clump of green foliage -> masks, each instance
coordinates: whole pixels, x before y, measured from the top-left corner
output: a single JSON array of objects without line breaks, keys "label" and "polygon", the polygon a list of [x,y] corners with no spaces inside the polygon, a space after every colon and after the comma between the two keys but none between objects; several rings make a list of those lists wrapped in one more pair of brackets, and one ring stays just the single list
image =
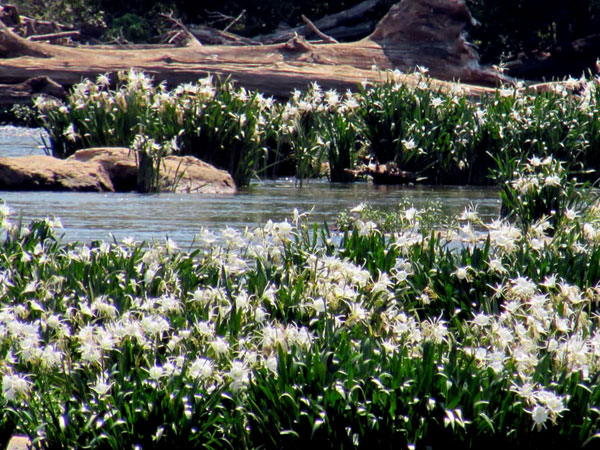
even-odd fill
[{"label": "clump of green foliage", "polygon": [[38,127],[41,125],[38,119],[38,112],[34,107],[27,105],[16,104],[12,105],[0,107],[0,123],[28,127]]},{"label": "clump of green foliage", "polygon": [[[193,155],[230,172],[239,186],[246,186],[258,169],[265,155],[262,139],[265,130],[263,120],[272,106],[271,102],[256,94],[248,94],[243,88],[235,88],[230,82],[214,83],[211,77],[194,84],[183,85],[169,92],[164,84],[155,87],[150,78],[134,70],[120,74],[117,89],[111,90],[109,76],[101,75],[96,82],[86,81],[77,85],[64,104],[53,99],[37,99],[36,104],[42,122],[48,131],[53,156],[65,158],[82,148],[101,146],[132,146],[137,136],[142,135],[152,140],[158,146],[168,146],[171,150],[183,155]],[[155,154],[164,155],[170,152],[159,152]]]},{"label": "clump of green foliage", "polygon": [[576,80],[570,79],[546,92],[535,92],[523,86],[504,87],[477,100],[471,99],[458,83],[447,89],[437,88],[422,68],[413,74],[386,72],[387,80],[376,85],[361,88],[358,93],[324,91],[315,83],[304,92],[295,91],[286,103],[235,86],[228,81],[216,82],[208,78],[170,90],[163,84],[156,86],[147,75],[133,71],[120,74],[116,89],[111,88],[109,76],[101,75],[96,82],[86,81],[76,85],[64,103],[41,99],[36,102],[42,123],[49,133],[53,154],[65,158],[80,148],[109,145],[130,146],[137,135],[142,134],[162,145],[170,145],[175,153],[195,156],[230,172],[239,186],[246,186],[257,174],[274,175],[276,166],[284,161],[291,165],[298,180],[327,175],[331,181],[352,181],[351,172],[367,162],[392,165],[430,184],[486,185],[501,183],[522,163],[534,157],[561,160],[570,178],[578,174],[582,181],[595,182],[600,165],[600,91],[597,78]]},{"label": "clump of green foliage", "polygon": [[384,233],[402,232],[411,229],[418,230],[426,233],[437,228],[448,227],[454,219],[442,206],[440,202],[429,202],[423,207],[418,209],[407,200],[403,200],[394,208],[389,209],[375,208],[368,204],[362,202],[350,211],[342,212],[337,219],[337,225],[340,230],[345,231],[357,228],[372,227]]}]

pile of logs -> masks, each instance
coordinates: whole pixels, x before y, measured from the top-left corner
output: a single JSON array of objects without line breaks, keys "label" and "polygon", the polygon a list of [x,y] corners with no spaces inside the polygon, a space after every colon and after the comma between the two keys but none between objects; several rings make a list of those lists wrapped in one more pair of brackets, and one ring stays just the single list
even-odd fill
[{"label": "pile of logs", "polygon": [[54,21],[45,21],[31,18],[21,15],[18,10],[14,5],[0,5],[0,21],[18,35],[33,41],[44,41],[44,42],[65,44],[70,43],[70,38],[78,38],[81,33],[70,25],[61,24]]},{"label": "pile of logs", "polygon": [[[294,88],[302,89],[315,80],[324,88],[353,89],[362,82],[375,83],[383,81],[385,70],[411,71],[417,66],[427,67],[432,78],[473,84],[468,90],[475,95],[488,90],[479,86],[494,86],[505,80],[502,75],[490,69],[480,67],[477,55],[463,37],[464,28],[473,20],[463,0],[403,0],[393,6],[368,37],[349,43],[341,43],[321,30],[332,31],[344,26],[344,17],[359,14],[361,9],[350,10],[313,23],[307,19],[307,28],[292,30],[258,38],[249,43],[241,42],[237,45],[204,45],[192,36],[185,47],[122,48],[117,46],[97,46],[75,47],[50,44],[21,36],[0,21],[0,90],[6,91],[6,85],[22,83],[33,77],[46,77],[66,89],[84,78],[94,78],[98,75],[136,68],[149,74],[158,82],[165,81],[170,85],[193,81],[210,74],[231,78],[240,85],[278,97],[286,97]],[[298,33],[319,33],[319,43],[309,41]],[[368,0],[354,8],[372,6],[377,0]],[[22,101],[24,96],[17,96],[14,101]],[[441,80],[438,85],[442,88],[447,85]],[[8,17],[15,13],[5,10]],[[6,102],[8,96],[0,96]]]},{"label": "pile of logs", "polygon": [[[302,18],[305,24],[299,27],[277,31],[273,33],[257,37],[258,41],[264,44],[274,44],[287,41],[297,35],[303,36],[307,39],[316,39],[322,41],[328,42],[328,38],[341,41],[357,40],[369,35],[376,26],[376,22],[364,20],[365,15],[377,7],[381,0],[367,0],[347,10],[316,20],[314,23],[304,16]],[[323,38],[323,34],[328,37]]]}]

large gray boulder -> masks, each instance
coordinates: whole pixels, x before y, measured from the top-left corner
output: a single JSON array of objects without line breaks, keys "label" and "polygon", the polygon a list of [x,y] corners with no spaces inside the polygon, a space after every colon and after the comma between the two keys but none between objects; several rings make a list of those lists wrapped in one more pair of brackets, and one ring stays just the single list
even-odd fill
[{"label": "large gray boulder", "polygon": [[[31,156],[8,158],[0,158],[0,190],[34,190],[120,192],[135,191],[137,181],[137,170],[135,153],[126,148],[91,148],[78,151],[66,160],[59,159],[48,156]],[[161,180],[161,191],[166,192],[217,194],[236,194],[236,186],[230,174],[192,157],[169,156],[163,159],[160,170]]]}]

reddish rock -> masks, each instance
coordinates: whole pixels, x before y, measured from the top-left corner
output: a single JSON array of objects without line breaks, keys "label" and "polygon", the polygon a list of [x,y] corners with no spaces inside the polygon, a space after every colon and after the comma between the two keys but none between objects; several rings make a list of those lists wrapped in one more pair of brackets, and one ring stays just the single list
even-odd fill
[{"label": "reddish rock", "polygon": [[161,169],[161,178],[163,181],[163,189],[168,190],[170,186],[175,186],[175,192],[194,193],[211,193],[232,194],[237,192],[236,186],[230,174],[226,171],[218,169],[211,165],[192,156],[168,156],[163,161],[164,165]]},{"label": "reddish rock", "polygon": [[[160,171],[161,179],[161,191],[168,192],[215,194],[234,194],[237,190],[234,182],[230,174],[198,159],[190,156],[168,156],[163,159]],[[135,153],[126,148],[94,148],[79,150],[67,160],[100,164],[107,171],[115,190],[120,191],[130,191],[135,190],[137,178],[136,160]]]},{"label": "reddish rock", "polygon": [[0,189],[4,190],[75,191],[115,191],[108,173],[98,164],[93,162],[87,163],[77,161],[61,160],[50,156],[38,155],[31,155],[22,157],[0,158]]},{"label": "reddish rock", "polygon": [[105,148],[92,148],[80,150],[68,158],[67,161],[75,161],[83,163],[92,163],[101,166],[108,173],[115,191],[120,192],[127,192],[134,191],[136,187],[137,168],[134,153],[126,148],[109,147]]},{"label": "reddish rock", "polygon": [[[136,187],[137,173],[135,154],[126,148],[94,148],[81,150],[64,160],[49,156],[37,155],[20,157],[0,158],[0,190],[55,191],[72,191],[123,192],[134,191]],[[236,194],[236,186],[230,174],[192,157],[169,156],[163,159],[161,170],[161,191],[168,192],[215,194]]]}]

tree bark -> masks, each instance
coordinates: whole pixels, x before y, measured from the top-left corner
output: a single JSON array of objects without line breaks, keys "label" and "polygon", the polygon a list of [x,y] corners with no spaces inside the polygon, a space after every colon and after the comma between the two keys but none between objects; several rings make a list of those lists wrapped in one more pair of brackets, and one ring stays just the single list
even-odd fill
[{"label": "tree bark", "polygon": [[[352,89],[362,82],[379,83],[386,76],[380,71],[392,69],[409,70],[418,65],[428,67],[430,76],[444,80],[454,80],[481,85],[494,85],[503,80],[502,74],[479,67],[477,56],[461,36],[465,26],[472,20],[463,0],[404,0],[392,7],[370,36],[357,42],[349,43],[315,45],[297,37],[283,44],[247,46],[191,46],[179,48],[162,48],[136,50],[116,49],[73,48],[28,41],[11,32],[5,25],[0,26],[0,60],[0,83],[19,83],[34,76],[45,76],[66,87],[73,85],[83,78],[93,78],[102,73],[113,73],[133,67],[149,74],[157,81],[165,81],[171,85],[192,81],[209,74],[230,77],[241,85],[279,97],[286,97],[295,88],[303,88],[314,80],[325,88]],[[474,95],[486,92],[486,88],[466,87]]]}]

